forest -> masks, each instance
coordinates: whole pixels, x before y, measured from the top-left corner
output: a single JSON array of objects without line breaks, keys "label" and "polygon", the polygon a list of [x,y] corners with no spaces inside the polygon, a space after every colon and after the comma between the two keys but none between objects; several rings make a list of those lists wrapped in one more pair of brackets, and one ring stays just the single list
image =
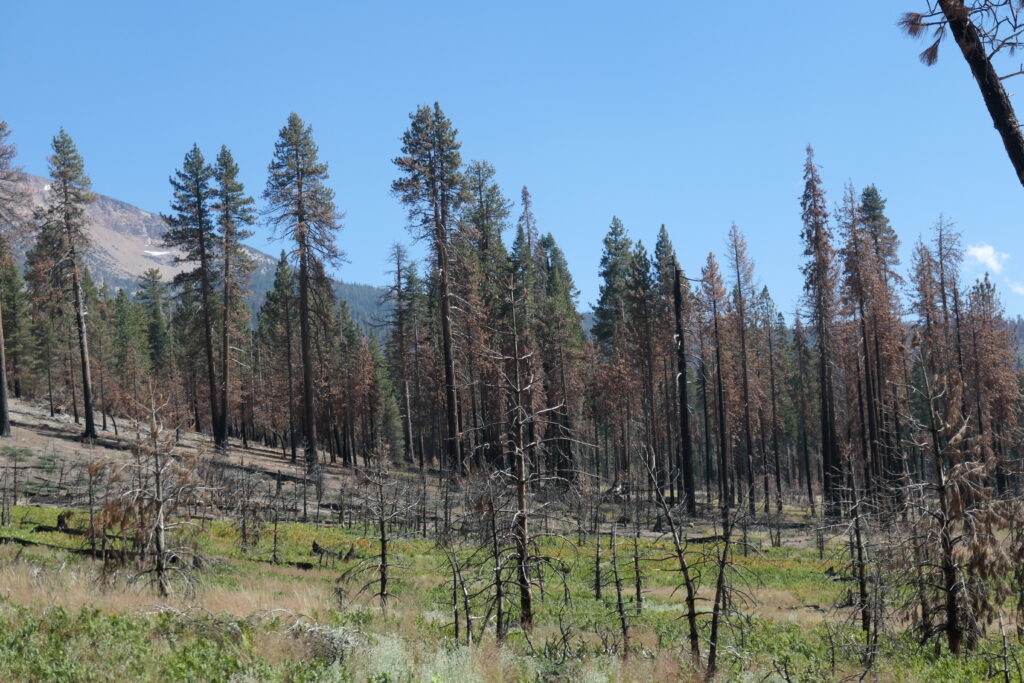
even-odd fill
[{"label": "forest", "polygon": [[[85,161],[65,129],[53,136],[45,203],[33,207],[21,187],[15,132],[0,122],[0,438],[0,672],[10,680],[85,680],[101,665],[115,677],[158,680],[712,680],[1021,680],[1024,675],[1024,533],[1021,321],[1008,316],[992,278],[964,278],[965,236],[942,214],[902,262],[883,187],[847,185],[830,196],[813,148],[808,144],[794,205],[803,295],[795,310],[780,310],[739,226],[729,226],[698,272],[684,272],[666,225],[650,249],[610,216],[599,264],[600,298],[585,316],[565,254],[534,210],[530,190],[501,188],[490,162],[464,160],[456,125],[436,103],[415,108],[394,152],[392,195],[407,211],[408,242],[393,245],[380,320],[355,320],[334,281],[346,249],[343,217],[310,124],[293,112],[272,143],[264,188],[244,187],[230,149],[188,149],[169,179],[164,245],[185,268],[171,278],[151,268],[132,287],[115,290],[93,278],[83,260],[91,245],[85,210],[94,197]],[[959,15],[943,0],[928,14],[906,14],[902,26],[912,37],[939,28],[921,60],[930,63],[945,30],[961,47],[1023,184],[1024,144],[1015,118],[966,46],[970,39],[1016,41],[1004,23],[985,24],[986,14]],[[252,262],[243,244],[257,228],[270,227],[284,246],[266,299],[250,301]],[[39,607],[38,596],[72,584],[82,593]],[[993,13],[1018,9],[1016,3],[990,2]]]}]

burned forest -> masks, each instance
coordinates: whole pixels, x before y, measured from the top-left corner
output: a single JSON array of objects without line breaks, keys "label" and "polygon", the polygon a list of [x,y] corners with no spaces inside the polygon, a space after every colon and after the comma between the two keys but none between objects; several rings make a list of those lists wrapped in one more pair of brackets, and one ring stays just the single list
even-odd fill
[{"label": "burned forest", "polygon": [[[165,262],[118,281],[108,275],[114,246],[100,242],[91,162],[62,127],[50,139],[45,182],[26,172],[19,129],[0,121],[0,676],[6,680],[1023,680],[1024,667],[1024,334],[1010,257],[979,241],[970,222],[944,214],[943,196],[911,225],[886,185],[856,182],[830,155],[831,141],[789,149],[787,223],[661,224],[651,245],[631,236],[657,229],[608,215],[603,224],[567,228],[545,214],[550,184],[502,186],[496,165],[468,154],[487,149],[434,102],[416,107],[394,131],[382,188],[405,222],[386,227],[393,246],[376,254],[349,236],[360,200],[341,184],[355,172],[326,152],[339,140],[322,117],[278,116],[278,135],[259,141],[265,172],[224,145],[192,144],[168,168],[145,257]],[[958,47],[1011,165],[1000,173],[1024,179],[1024,145],[1003,69],[1024,30],[1021,2],[937,0],[901,17],[903,33],[930,41],[919,60],[935,65],[944,39]],[[384,272],[372,316],[356,311],[338,282],[356,259],[370,259]],[[770,267],[758,266],[759,249],[772,240],[797,247]],[[255,250],[253,235],[273,240],[277,258]],[[596,282],[594,301],[584,301],[577,286],[582,277]],[[714,234],[715,250],[695,249],[697,232]]]}]

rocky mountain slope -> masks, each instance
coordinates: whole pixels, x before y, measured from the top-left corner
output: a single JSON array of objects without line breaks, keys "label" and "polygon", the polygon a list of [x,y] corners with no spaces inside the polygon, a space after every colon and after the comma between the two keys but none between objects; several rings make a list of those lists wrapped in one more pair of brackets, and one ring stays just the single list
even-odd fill
[{"label": "rocky mountain slope", "polygon": [[[139,276],[149,268],[158,268],[167,282],[185,267],[174,262],[177,251],[163,246],[163,235],[167,226],[161,216],[105,195],[97,194],[96,199],[86,210],[90,223],[89,229],[92,239],[92,249],[86,260],[90,271],[97,283],[104,283],[113,290],[120,288],[134,290]],[[381,302],[382,288],[366,285],[338,282],[336,288],[338,295],[347,301],[356,321],[367,327],[383,318],[385,311]],[[247,248],[257,267],[252,276],[247,299],[252,309],[257,310],[273,283],[276,258],[253,248]],[[33,206],[42,206],[49,183],[48,179],[26,174],[26,183]]]}]

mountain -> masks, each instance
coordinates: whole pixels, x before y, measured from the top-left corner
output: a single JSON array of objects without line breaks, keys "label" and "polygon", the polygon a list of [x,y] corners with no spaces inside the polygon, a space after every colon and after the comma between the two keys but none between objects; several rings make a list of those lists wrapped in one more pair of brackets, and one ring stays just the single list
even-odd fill
[{"label": "mountain", "polygon": [[[97,284],[105,284],[113,290],[121,288],[131,291],[136,288],[139,276],[149,268],[159,268],[165,281],[169,281],[186,266],[174,262],[180,251],[162,246],[166,224],[162,217],[106,195],[96,194],[96,200],[85,210],[90,221],[89,230],[92,240],[92,248],[86,259],[86,264]],[[337,281],[335,287],[336,294],[348,303],[354,319],[367,330],[386,316],[387,307],[383,301],[384,288]],[[247,291],[247,301],[253,311],[258,309],[272,285],[277,259],[257,249],[246,247],[256,266]],[[43,206],[49,179],[25,174],[26,184],[33,206]]]}]

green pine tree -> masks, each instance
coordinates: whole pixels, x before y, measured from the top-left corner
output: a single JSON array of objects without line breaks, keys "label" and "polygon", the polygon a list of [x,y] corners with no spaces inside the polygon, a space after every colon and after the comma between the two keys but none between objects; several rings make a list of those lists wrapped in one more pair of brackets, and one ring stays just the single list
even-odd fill
[{"label": "green pine tree", "polygon": [[218,417],[221,423],[215,431],[226,436],[228,431],[229,395],[231,388],[231,349],[249,338],[248,329],[248,309],[244,304],[243,290],[254,268],[254,264],[241,242],[253,233],[245,227],[255,222],[254,200],[245,193],[244,185],[238,180],[239,169],[227,147],[221,146],[214,168],[216,187],[213,208],[216,213],[221,242],[220,251],[222,260],[221,279],[222,283],[220,331],[221,335],[220,372],[220,403]]},{"label": "green pine tree", "polygon": [[271,224],[294,243],[292,255],[297,262],[299,336],[303,384],[303,431],[307,469],[311,472],[318,468],[314,395],[314,365],[311,323],[311,293],[314,269],[323,263],[336,264],[342,255],[335,242],[335,233],[340,227],[340,216],[334,204],[334,192],[325,184],[329,177],[327,164],[320,161],[318,149],[313,139],[311,126],[306,125],[297,114],[291,113],[287,123],[280,131],[273,158],[268,168],[268,180],[263,196],[268,203],[267,215]]},{"label": "green pine tree", "polygon": [[167,218],[170,225],[164,239],[166,247],[180,249],[183,255],[177,259],[178,263],[194,264],[193,268],[175,275],[174,286],[180,290],[193,290],[198,297],[202,336],[202,348],[206,369],[207,391],[215,445],[219,450],[226,446],[226,434],[219,416],[219,405],[217,399],[217,374],[214,361],[215,305],[214,288],[215,284],[218,243],[216,232],[214,206],[216,191],[213,185],[216,170],[207,163],[198,146],[194,145],[185,156],[182,167],[169,179],[174,193],[171,205],[174,215]]},{"label": "green pine tree", "polygon": [[170,349],[171,341],[168,329],[168,318],[170,305],[167,285],[163,281],[159,269],[150,268],[141,276],[138,289],[134,297],[141,307],[146,331],[146,343],[152,367],[157,368],[166,367],[170,359]]},{"label": "green pine tree", "polygon": [[82,286],[82,258],[90,246],[87,231],[88,219],[84,210],[96,197],[90,192],[91,182],[85,173],[83,160],[70,136],[62,128],[52,142],[53,153],[49,158],[51,182],[44,207],[35,212],[40,238],[52,251],[52,273],[62,290],[69,290],[74,312],[81,369],[81,382],[85,422],[84,439],[91,440],[97,436],[93,412],[93,400],[89,351],[86,302]]},{"label": "green pine tree", "polygon": [[[9,271],[13,268],[11,236],[7,234],[23,224],[25,207],[27,203],[18,168],[13,163],[16,153],[16,147],[7,141],[10,134],[6,121],[0,121],[0,275],[3,279],[0,283],[0,437],[7,437],[11,435],[10,427],[8,397],[8,373],[7,348],[10,343],[12,351],[19,342],[10,336],[20,323],[16,320],[10,323],[5,321],[5,309],[8,319],[18,315],[11,307],[15,304],[16,296],[11,288],[16,284]],[[14,374],[15,395],[19,395],[19,378]],[[15,367],[17,362],[15,350]]]},{"label": "green pine tree", "polygon": [[621,220],[614,216],[604,240],[604,249],[600,263],[599,275],[602,281],[599,291],[599,299],[594,309],[594,326],[592,331],[596,340],[608,354],[621,325],[625,322],[626,310],[625,300],[628,289],[628,282],[631,259],[632,242],[627,235]]},{"label": "green pine tree", "polygon": [[[263,360],[265,372],[271,377],[272,393],[287,396],[288,436],[292,462],[296,461],[295,379],[294,372],[298,326],[298,321],[294,271],[288,261],[287,254],[282,252],[275,271],[273,287],[266,297],[257,317],[257,333],[267,354]],[[276,418],[277,413],[273,410],[270,414]]]},{"label": "green pine tree", "polygon": [[452,325],[452,289],[449,249],[456,216],[466,197],[464,181],[461,171],[461,144],[456,136],[458,132],[436,102],[433,107],[421,105],[410,117],[410,126],[403,135],[402,155],[393,160],[403,176],[392,183],[392,190],[408,208],[409,226],[417,236],[429,239],[432,243],[436,268],[441,330],[441,345],[444,379],[448,466],[461,473],[464,469],[459,421],[458,391]]}]

